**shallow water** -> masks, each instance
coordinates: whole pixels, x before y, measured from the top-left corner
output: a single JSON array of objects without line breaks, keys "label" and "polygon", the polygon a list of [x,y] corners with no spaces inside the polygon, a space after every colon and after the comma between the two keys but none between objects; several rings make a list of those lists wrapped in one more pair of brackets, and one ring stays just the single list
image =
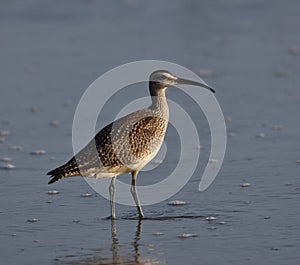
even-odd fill
[{"label": "shallow water", "polygon": [[[27,1],[1,1],[0,6],[0,70],[1,74],[0,131],[11,131],[11,136],[3,136],[4,142],[0,144],[0,159],[11,156],[14,169],[0,171],[0,264],[252,264],[298,264],[300,259],[299,198],[300,193],[299,168],[300,151],[299,130],[300,92],[299,88],[300,48],[298,1],[183,1],[172,1],[172,5],[166,3],[139,1],[83,1],[61,2],[31,0]],[[186,205],[172,206],[166,201],[144,208],[146,219],[138,222],[135,207],[117,205],[117,220],[113,223],[105,218],[109,215],[109,201],[95,194],[82,178],[66,179],[48,187],[45,172],[63,163],[72,156],[71,134],[73,117],[77,102],[90,83],[102,73],[121,64],[141,59],[155,59],[168,60],[183,65],[196,72],[202,69],[212,69],[215,77],[203,79],[217,90],[216,94],[225,116],[230,117],[227,126],[229,134],[226,157],[221,171],[213,184],[206,192],[196,190],[209,153],[209,131],[203,115],[196,112],[192,105],[190,111],[203,128],[201,138],[203,149],[197,172],[185,187],[169,200],[187,201]],[[167,135],[168,151],[165,161],[154,170],[141,173],[137,183],[144,185],[157,181],[171,170],[177,158],[174,129],[170,128]],[[112,104],[107,106],[98,127],[107,124],[116,114],[116,105]],[[185,100],[180,91],[168,89],[168,98],[178,102]],[[129,92],[113,99],[121,105],[133,99]],[[133,95],[146,96],[148,92],[146,88],[134,91]],[[47,154],[31,156],[30,152],[43,149]],[[252,186],[241,188],[243,182],[249,182]],[[129,182],[129,176],[121,176],[122,181]],[[217,217],[212,222],[205,219],[210,216]],[[58,194],[47,194],[56,189]],[[93,196],[80,196],[88,192]],[[0,161],[0,166],[9,163]]]}]

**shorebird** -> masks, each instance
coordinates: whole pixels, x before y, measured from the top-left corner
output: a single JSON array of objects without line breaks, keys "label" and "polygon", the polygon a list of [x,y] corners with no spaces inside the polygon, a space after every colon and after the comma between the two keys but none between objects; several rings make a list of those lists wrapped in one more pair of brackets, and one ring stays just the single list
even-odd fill
[{"label": "shorebird", "polygon": [[131,186],[131,192],[137,208],[140,219],[144,216],[136,189],[136,181],[139,171],[155,157],[161,147],[167,129],[169,117],[169,111],[165,91],[170,86],[183,84],[203,87],[213,92],[212,88],[202,83],[177,77],[166,70],[158,70],[151,74],[149,80],[149,88],[152,104],[147,108],[134,112],[115,121],[105,127],[79,152],[65,164],[48,172],[47,175],[51,175],[51,179],[48,184],[51,184],[63,178],[78,176],[101,178],[106,177],[112,178],[109,188],[111,214],[110,218],[115,219],[115,180],[118,175],[127,173],[131,173],[132,177]]}]

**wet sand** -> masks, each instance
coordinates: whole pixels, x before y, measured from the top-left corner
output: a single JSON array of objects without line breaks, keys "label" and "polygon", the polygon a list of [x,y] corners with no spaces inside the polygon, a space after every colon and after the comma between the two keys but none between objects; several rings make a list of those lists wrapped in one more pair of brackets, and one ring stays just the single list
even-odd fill
[{"label": "wet sand", "polygon": [[[300,131],[299,116],[300,107],[299,72],[300,66],[299,1],[285,1],[172,1],[172,5],[141,1],[86,1],[58,2],[32,0],[28,1],[1,1],[0,6],[0,70],[1,74],[0,125],[0,264],[218,264],[298,264],[300,259],[299,248],[300,243],[299,210]],[[195,175],[181,191],[170,199],[188,202],[181,206],[172,206],[166,201],[143,208],[147,218],[140,222],[135,218],[136,208],[117,205],[117,220],[113,223],[105,219],[109,214],[109,202],[96,193],[80,178],[65,179],[49,187],[45,173],[72,157],[72,121],[77,102],[90,83],[105,71],[124,63],[145,59],[157,59],[175,62],[203,75],[203,79],[216,89],[216,94],[227,120],[228,140],[226,157],[221,171],[213,184],[207,191],[201,193],[196,189],[208,158],[209,144],[209,131],[203,114],[195,115],[198,122],[203,126],[201,159]],[[141,185],[156,181],[171,168],[176,153],[170,144],[166,161],[154,170],[141,173],[137,181]],[[117,110],[113,104],[108,106],[99,122],[99,128],[113,119]],[[179,91],[168,89],[168,98],[180,102],[182,98]],[[126,93],[115,99],[120,106],[131,100],[132,94]],[[143,96],[149,95],[146,89],[134,90],[135,95]],[[171,128],[167,135],[168,143],[172,143],[173,132]],[[129,182],[129,176],[122,176],[122,180]]]}]

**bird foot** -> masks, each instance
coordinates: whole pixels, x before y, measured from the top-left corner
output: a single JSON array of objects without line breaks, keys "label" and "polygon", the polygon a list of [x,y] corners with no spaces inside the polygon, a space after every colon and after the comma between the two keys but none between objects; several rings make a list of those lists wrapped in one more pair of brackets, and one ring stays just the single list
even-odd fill
[{"label": "bird foot", "polygon": [[111,215],[105,218],[107,220],[115,220],[116,218],[116,216],[111,216]]}]

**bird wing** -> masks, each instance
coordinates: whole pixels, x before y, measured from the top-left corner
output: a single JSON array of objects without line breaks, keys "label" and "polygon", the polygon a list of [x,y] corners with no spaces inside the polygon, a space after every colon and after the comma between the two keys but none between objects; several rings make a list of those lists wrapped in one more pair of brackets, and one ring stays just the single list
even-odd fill
[{"label": "bird wing", "polygon": [[86,174],[89,175],[91,171],[95,171],[102,172],[106,170],[107,172],[119,174],[133,171],[132,167],[139,164],[152,154],[154,149],[160,147],[166,129],[167,123],[161,117],[154,115],[152,110],[148,109],[143,109],[121,118],[106,126],[100,131],[96,135],[80,152],[73,157],[65,164],[47,173],[53,177],[50,181],[52,183],[61,178],[82,175]]}]

